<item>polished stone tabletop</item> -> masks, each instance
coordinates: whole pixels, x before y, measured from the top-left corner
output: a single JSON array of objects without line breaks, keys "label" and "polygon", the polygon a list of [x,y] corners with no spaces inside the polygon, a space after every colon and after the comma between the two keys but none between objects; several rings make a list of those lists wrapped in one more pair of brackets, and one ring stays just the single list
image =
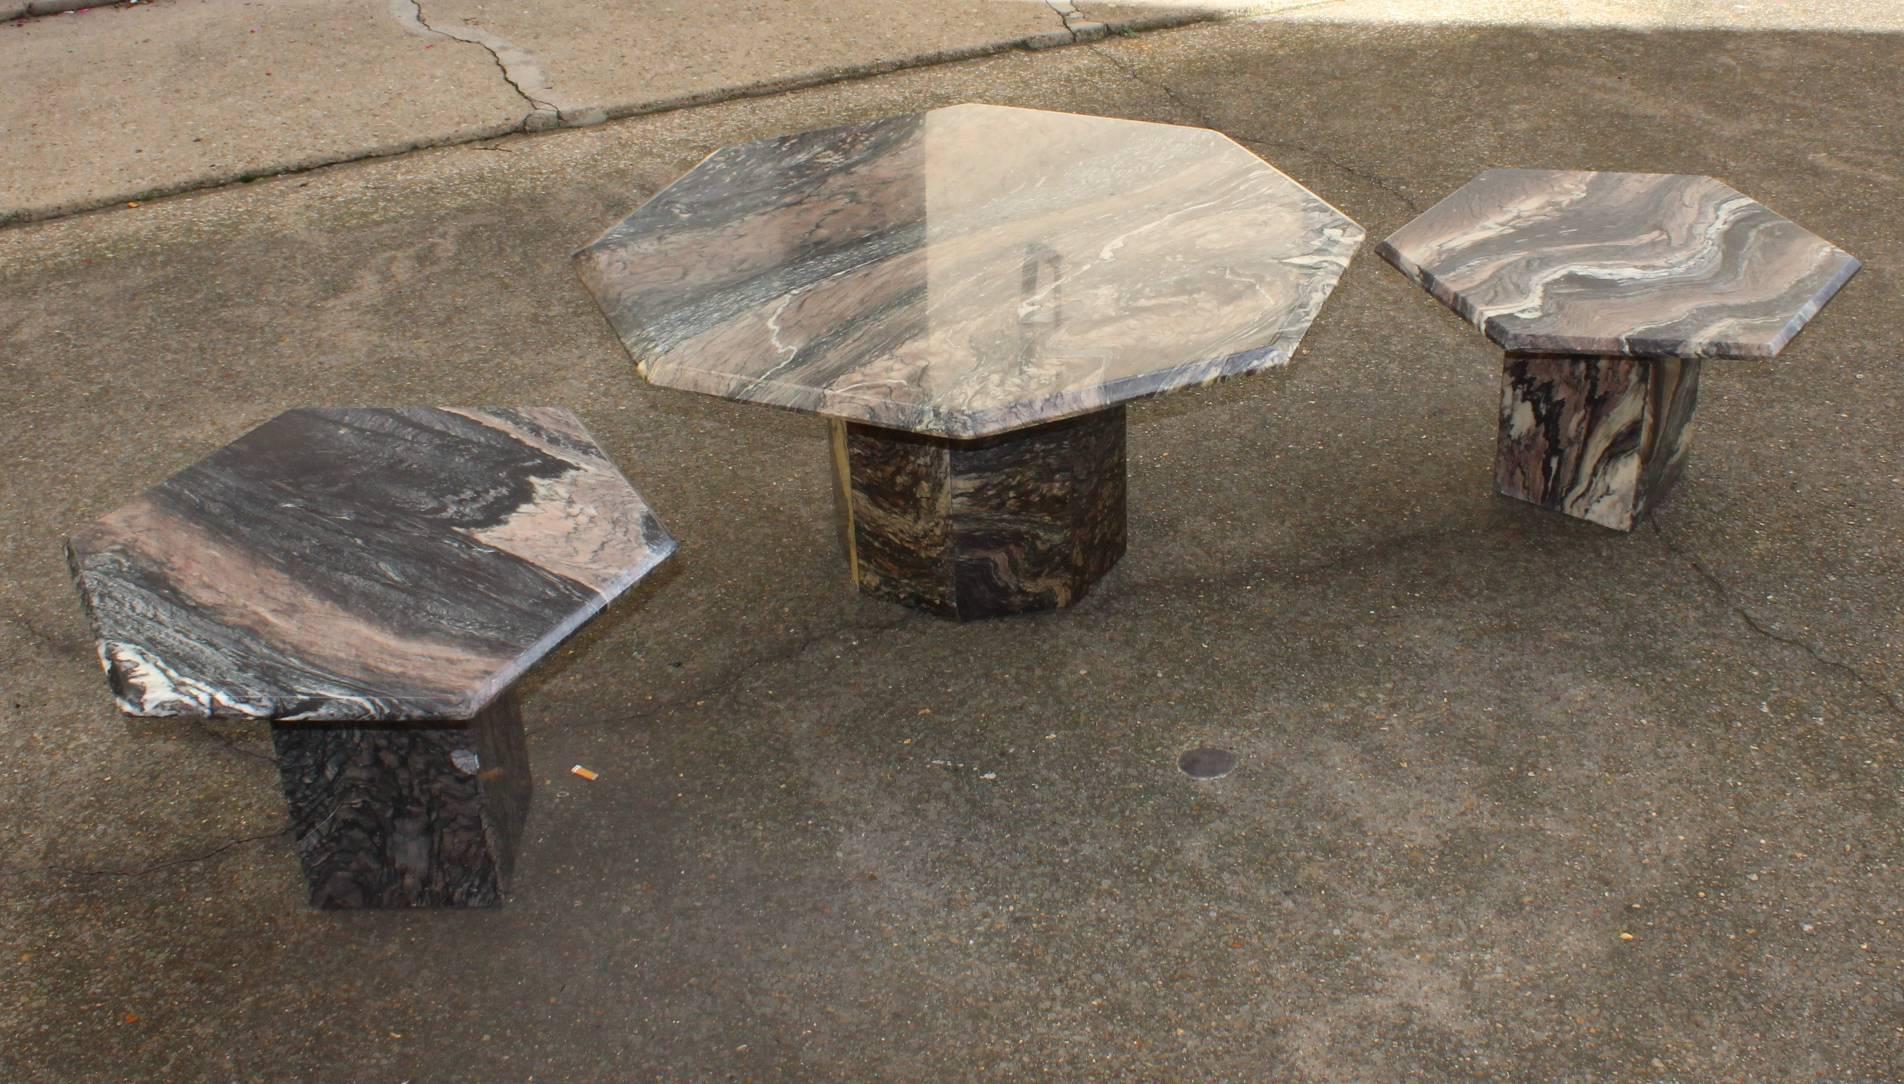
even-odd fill
[{"label": "polished stone tabletop", "polygon": [[1483,173],[1383,241],[1377,252],[1509,351],[1673,357],[1770,357],[1777,353],[1861,266],[1854,257],[1709,176],[1499,169]]},{"label": "polished stone tabletop", "polygon": [[720,150],[578,254],[580,272],[645,377],[658,384],[938,436],[985,436],[1285,363],[1357,248],[1364,232],[1341,213],[1228,138],[1211,130],[985,105],[961,105],[859,125],[762,140]]},{"label": "polished stone tabletop", "polygon": [[462,720],[475,714],[548,651],[669,555],[676,544],[571,412],[546,408],[502,409],[297,409],[278,416],[73,535],[67,553],[97,635],[102,664],[122,709],[137,715],[243,716],[281,720]]}]

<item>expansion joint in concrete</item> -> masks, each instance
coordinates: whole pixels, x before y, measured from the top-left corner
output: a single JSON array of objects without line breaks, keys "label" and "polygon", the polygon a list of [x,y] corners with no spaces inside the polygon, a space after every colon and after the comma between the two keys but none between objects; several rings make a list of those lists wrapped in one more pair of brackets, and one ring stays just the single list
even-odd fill
[{"label": "expansion joint in concrete", "polygon": [[1083,43],[1097,40],[1105,36],[1109,30],[1106,24],[1092,19],[1078,10],[1067,0],[1045,0],[1046,5],[1052,9],[1060,18],[1071,43]]}]

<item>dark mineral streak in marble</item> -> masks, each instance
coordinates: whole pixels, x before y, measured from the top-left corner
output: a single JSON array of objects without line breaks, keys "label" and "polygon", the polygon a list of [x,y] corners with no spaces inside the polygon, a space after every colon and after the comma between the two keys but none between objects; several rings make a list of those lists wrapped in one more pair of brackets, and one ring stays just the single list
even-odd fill
[{"label": "dark mineral streak in marble", "polygon": [[955,441],[847,423],[835,423],[836,463],[846,472],[841,485],[850,509],[847,526],[856,582],[869,594],[962,620],[1065,607],[1077,602],[1120,558],[1125,548],[1125,416],[1120,407],[983,440]]},{"label": "dark mineral streak in marble", "polygon": [[1646,510],[1660,502],[1678,477],[1687,450],[1701,362],[1697,360],[1510,354],[1505,363],[1495,477],[1497,492],[1619,530],[1630,530]]},{"label": "dark mineral streak in marble", "polygon": [[314,906],[324,909],[497,905],[506,889],[527,814],[531,789],[528,752],[514,693],[503,695],[463,726],[389,723],[373,726],[322,726],[276,723],[272,730],[295,843]]},{"label": "dark mineral streak in marble", "polygon": [[545,653],[671,552],[675,543],[567,410],[329,409],[287,411],[74,535],[67,548],[113,692],[126,712],[148,715],[240,716],[284,720],[466,719]]}]

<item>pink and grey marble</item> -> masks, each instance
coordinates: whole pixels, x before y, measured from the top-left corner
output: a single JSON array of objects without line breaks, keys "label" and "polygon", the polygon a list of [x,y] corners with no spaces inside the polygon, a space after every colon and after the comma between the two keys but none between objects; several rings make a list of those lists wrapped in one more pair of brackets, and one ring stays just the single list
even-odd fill
[{"label": "pink and grey marble", "polygon": [[571,412],[549,408],[496,410],[323,408],[287,411],[72,536],[67,556],[95,630],[101,662],[120,707],[135,715],[235,716],[270,720],[296,845],[315,906],[326,908],[495,905],[503,898],[530,801],[530,768],[513,681],[670,554],[676,544]]},{"label": "pink and grey marble", "polygon": [[656,384],[828,416],[834,424],[855,581],[870,594],[961,618],[1071,605],[1120,556],[1124,537],[1123,402],[1285,364],[1360,244],[1364,231],[1334,208],[1220,133],[1203,129],[985,105],[960,105],[863,124],[767,139],[719,150],[576,255],[580,274],[645,377]]},{"label": "pink and grey marble", "polygon": [[646,378],[657,384],[946,438],[979,438],[1286,363],[1360,243],[1364,231],[1337,210],[1225,136],[1211,130],[987,105],[961,105],[869,123],[762,140],[719,150],[578,254],[579,271]]},{"label": "pink and grey marble", "polygon": [[1754,358],[1775,356],[1861,266],[1856,258],[1710,176],[1509,169],[1484,172],[1384,240],[1377,250],[1384,258],[1484,332],[1506,351],[1683,358]]},{"label": "pink and grey marble", "polygon": [[99,654],[118,704],[130,714],[249,717],[286,722],[469,719],[551,649],[667,557],[676,544],[570,411],[551,408],[507,410],[322,408],[287,411],[71,536],[68,558],[97,635]]}]

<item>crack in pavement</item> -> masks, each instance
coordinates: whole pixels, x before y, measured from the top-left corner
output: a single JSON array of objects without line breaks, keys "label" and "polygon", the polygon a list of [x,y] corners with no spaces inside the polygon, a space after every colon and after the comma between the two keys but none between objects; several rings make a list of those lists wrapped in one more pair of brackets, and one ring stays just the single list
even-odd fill
[{"label": "crack in pavement", "polygon": [[1109,51],[1097,45],[1090,45],[1088,51],[1104,60],[1132,81],[1161,93],[1184,114],[1188,116],[1200,126],[1217,130],[1217,126],[1203,110],[1187,100],[1173,87],[1164,81],[1145,76],[1133,65]]},{"label": "crack in pavement", "polygon": [[1244,135],[1236,135],[1236,139],[1240,142],[1251,146],[1289,149],[1308,155],[1334,167],[1343,174],[1356,178],[1393,197],[1410,211],[1412,215],[1419,215],[1424,209],[1412,198],[1393,183],[1381,177],[1299,142],[1266,140]]},{"label": "crack in pavement", "polygon": [[686,702],[697,703],[726,695],[748,677],[761,670],[799,659],[816,648],[845,636],[851,640],[853,646],[884,633],[894,632],[914,622],[914,614],[906,613],[869,625],[847,624],[825,628],[809,633],[721,671],[689,690],[661,702],[675,708]]},{"label": "crack in pavement", "polygon": [[[260,162],[200,175],[79,197],[73,201],[49,207],[0,208],[0,230],[31,222],[54,221],[115,208],[127,202],[152,200],[259,180],[295,176],[340,165],[387,159],[430,148],[466,145],[554,127],[581,127],[610,120],[664,113],[736,100],[789,94],[824,85],[855,82],[1018,50],[1038,50],[1087,43],[1106,35],[1097,29],[1106,26],[1062,0],[1046,0],[1046,6],[1065,24],[1052,31],[768,77],[760,80],[667,97],[597,105],[577,105],[555,90],[533,53],[479,28],[441,29],[426,22],[420,0],[388,0],[393,19],[407,32],[483,47],[513,91],[531,110],[518,123],[486,125],[481,132],[425,135],[390,148],[353,149],[287,162]],[[1189,9],[1179,17],[1120,24],[1115,33],[1122,35],[1201,22],[1224,22],[1248,13],[1246,8],[1237,11]]]},{"label": "crack in pavement", "polygon": [[1856,686],[1883,701],[1894,715],[1904,718],[1904,704],[1897,695],[1872,679],[1852,665],[1824,654],[1820,648],[1805,640],[1781,634],[1766,626],[1748,608],[1734,600],[1734,592],[1697,558],[1678,545],[1657,521],[1649,518],[1648,523],[1669,552],[1689,565],[1718,595],[1723,603],[1742,619],[1747,626],[1763,638],[1804,652],[1820,664],[1848,675]]},{"label": "crack in pavement", "polygon": [[206,861],[226,853],[244,844],[290,835],[292,826],[288,825],[268,833],[231,839],[208,850],[161,861],[130,869],[75,869],[53,866],[0,868],[0,877],[46,874],[70,878],[142,877],[158,872]]},{"label": "crack in pavement", "polygon": [[602,110],[564,106],[556,100],[558,96],[533,53],[485,30],[475,28],[441,29],[429,23],[419,0],[390,0],[391,13],[406,29],[480,47],[489,53],[504,80],[532,109],[516,127],[521,131],[538,131],[560,126],[574,126],[598,122],[606,117]]},{"label": "crack in pavement", "polygon": [[1109,27],[1103,22],[1094,20],[1078,10],[1067,0],[1045,0],[1046,5],[1059,16],[1065,31],[1069,33],[1071,43],[1085,43],[1105,37]]},{"label": "crack in pavement", "polygon": [[1394,182],[1301,142],[1267,139],[1241,132],[1233,133],[1219,124],[1199,107],[1187,99],[1167,82],[1144,75],[1132,64],[1097,45],[1086,45],[1089,51],[1109,63],[1132,81],[1156,91],[1165,97],[1184,115],[1192,119],[1197,125],[1228,135],[1238,142],[1254,147],[1289,149],[1310,156],[1393,197],[1417,216],[1424,209]]}]

